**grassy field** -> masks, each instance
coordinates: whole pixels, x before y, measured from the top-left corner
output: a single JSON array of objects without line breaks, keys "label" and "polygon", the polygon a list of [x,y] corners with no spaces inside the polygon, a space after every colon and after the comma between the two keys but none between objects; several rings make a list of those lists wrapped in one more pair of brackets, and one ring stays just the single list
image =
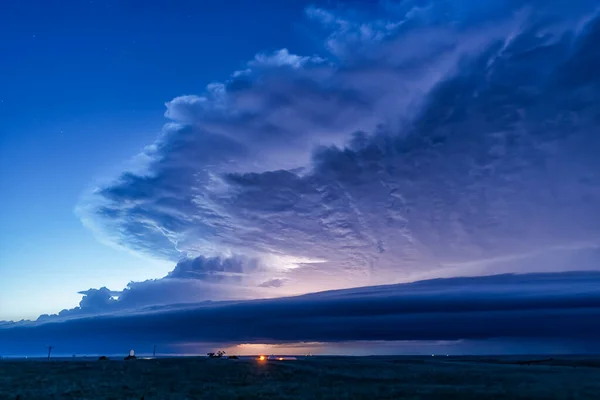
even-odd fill
[{"label": "grassy field", "polygon": [[269,361],[186,358],[122,361],[0,361],[0,399],[226,399],[512,399],[600,399],[600,358],[577,358],[555,357],[551,360],[522,366],[522,361],[542,359],[547,357],[508,357],[504,358],[452,357],[314,357],[295,361]]}]

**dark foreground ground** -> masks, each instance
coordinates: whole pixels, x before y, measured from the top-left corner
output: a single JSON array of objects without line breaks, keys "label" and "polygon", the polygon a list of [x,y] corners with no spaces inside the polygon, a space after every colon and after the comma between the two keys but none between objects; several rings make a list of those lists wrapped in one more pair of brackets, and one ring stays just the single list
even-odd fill
[{"label": "dark foreground ground", "polygon": [[479,357],[377,357],[354,358],[350,357],[313,357],[304,360],[259,362],[254,360],[238,360],[191,358],[119,361],[0,361],[0,399],[240,399],[526,399],[600,399],[600,357],[555,357],[551,360],[522,366],[521,361],[540,360],[548,357],[483,358]]}]

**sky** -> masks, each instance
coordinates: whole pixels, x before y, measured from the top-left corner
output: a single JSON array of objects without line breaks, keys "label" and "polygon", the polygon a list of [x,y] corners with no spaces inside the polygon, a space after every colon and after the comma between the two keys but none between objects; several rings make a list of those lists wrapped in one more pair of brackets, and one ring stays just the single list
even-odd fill
[{"label": "sky", "polygon": [[[293,22],[303,11],[303,3],[273,1],[256,8],[242,1],[212,2],[179,1],[175,2],[71,1],[40,1],[4,2],[0,6],[0,51],[3,55],[0,70],[0,191],[3,195],[0,219],[4,228],[0,236],[0,319],[36,318],[39,314],[59,311],[77,304],[80,298],[78,291],[100,284],[121,289],[130,281],[157,277],[170,271],[173,265],[149,258],[142,259],[100,244],[73,213],[80,196],[98,180],[118,174],[133,156],[157,137],[164,122],[164,103],[181,94],[201,92],[207,83],[227,77],[230,71],[240,68],[259,49],[277,49],[295,40],[296,32]],[[284,18],[272,20],[271,11]],[[246,33],[240,36],[238,28]]]},{"label": "sky", "polygon": [[600,300],[600,56],[595,47],[600,39],[600,10],[594,1],[493,0],[483,3],[446,0],[230,2],[101,1],[20,2],[0,5],[0,154],[0,322],[0,355],[38,354],[51,342],[63,353],[120,353],[135,345],[148,349],[157,343],[168,354],[201,354],[218,346],[240,354],[267,352],[338,354],[443,353],[598,353]]}]

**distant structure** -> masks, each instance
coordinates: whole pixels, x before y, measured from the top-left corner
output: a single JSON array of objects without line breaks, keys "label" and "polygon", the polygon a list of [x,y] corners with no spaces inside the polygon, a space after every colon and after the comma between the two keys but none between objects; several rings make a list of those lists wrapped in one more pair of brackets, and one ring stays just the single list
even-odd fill
[{"label": "distant structure", "polygon": [[136,359],[135,353],[133,349],[131,351],[130,349],[129,355],[124,358],[125,360],[129,360]]},{"label": "distant structure", "polygon": [[54,347],[55,346],[49,346],[47,347],[48,349],[48,354],[47,359],[50,360],[51,354],[51,352]]},{"label": "distant structure", "polygon": [[153,357],[157,356],[156,355],[156,345],[154,345],[153,350]]}]

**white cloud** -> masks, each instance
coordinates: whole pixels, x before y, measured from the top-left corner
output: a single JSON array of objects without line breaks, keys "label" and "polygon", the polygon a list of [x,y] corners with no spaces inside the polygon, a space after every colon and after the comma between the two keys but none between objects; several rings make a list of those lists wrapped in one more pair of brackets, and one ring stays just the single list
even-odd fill
[{"label": "white cloud", "polygon": [[254,59],[247,64],[252,67],[281,67],[288,66],[297,69],[302,67],[309,63],[323,63],[325,60],[317,56],[307,57],[309,56],[300,56],[289,53],[288,49],[284,48],[270,54],[262,53],[257,54]]}]

